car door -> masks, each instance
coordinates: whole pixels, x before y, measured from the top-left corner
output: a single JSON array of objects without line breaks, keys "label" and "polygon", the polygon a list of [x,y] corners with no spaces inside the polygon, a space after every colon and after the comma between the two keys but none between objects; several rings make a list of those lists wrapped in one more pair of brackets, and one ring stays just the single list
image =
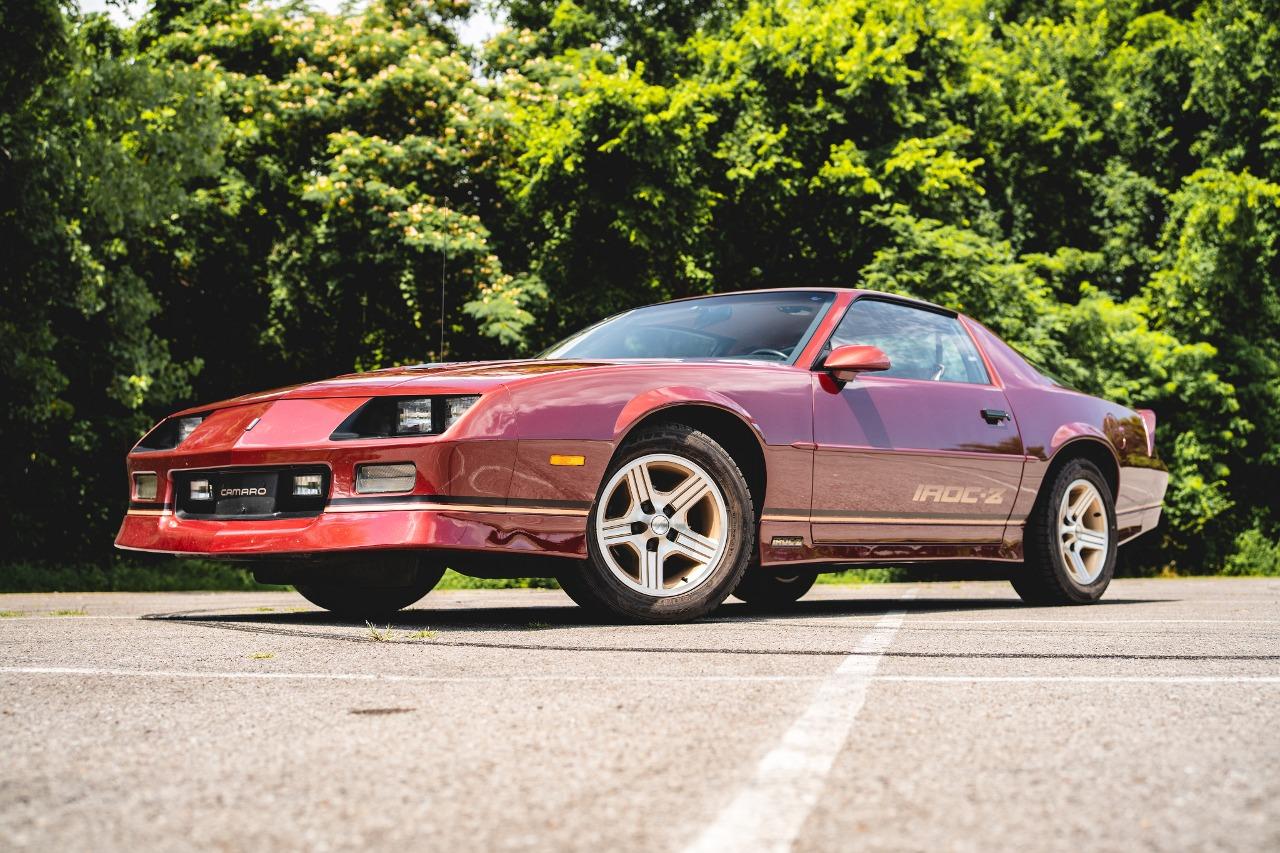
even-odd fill
[{"label": "car door", "polygon": [[868,295],[853,301],[826,348],[857,344],[877,346],[890,357],[890,370],[861,374],[842,386],[825,373],[815,373],[813,406],[815,449],[812,532],[815,543],[1000,543],[1021,480],[1025,451],[1005,393],[994,383],[974,341],[960,320],[952,313]]}]

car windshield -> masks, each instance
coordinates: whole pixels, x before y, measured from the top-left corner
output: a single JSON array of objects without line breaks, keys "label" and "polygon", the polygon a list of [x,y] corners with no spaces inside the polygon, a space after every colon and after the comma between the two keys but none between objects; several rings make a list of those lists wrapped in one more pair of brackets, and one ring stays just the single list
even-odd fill
[{"label": "car windshield", "polygon": [[648,306],[613,316],[558,343],[538,356],[545,359],[592,358],[624,359],[667,358],[690,359],[753,359],[791,363],[798,355],[835,297],[832,292],[800,291],[744,292]]}]

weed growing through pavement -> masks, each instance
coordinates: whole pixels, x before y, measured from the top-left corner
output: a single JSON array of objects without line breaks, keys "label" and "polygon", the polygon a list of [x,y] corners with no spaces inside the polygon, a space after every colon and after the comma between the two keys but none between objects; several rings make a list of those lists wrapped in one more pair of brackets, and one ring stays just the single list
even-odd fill
[{"label": "weed growing through pavement", "polygon": [[267,652],[256,652],[249,655],[250,659],[257,660],[267,660],[275,657],[275,653]]},{"label": "weed growing through pavement", "polygon": [[270,607],[266,607],[262,606],[264,607],[259,607],[255,608],[256,612],[274,612],[275,608]]},{"label": "weed growing through pavement", "polygon": [[408,635],[409,639],[431,639],[437,636],[437,631],[429,629],[424,629],[412,633]]},{"label": "weed growing through pavement", "polygon": [[526,627],[530,630],[544,630],[552,627],[553,626],[549,623],[538,621],[530,621]]},{"label": "weed growing through pavement", "polygon": [[21,612],[17,611],[12,611],[7,610],[3,611],[0,611],[0,618],[15,618],[21,616]]},{"label": "weed growing through pavement", "polygon": [[389,642],[393,641],[395,633],[389,624],[384,628],[379,629],[370,622],[366,621],[367,628],[372,639],[378,642]]},{"label": "weed growing through pavement", "polygon": [[76,609],[62,609],[50,611],[50,615],[55,616],[83,616],[88,615],[87,611],[83,608],[78,608]]}]

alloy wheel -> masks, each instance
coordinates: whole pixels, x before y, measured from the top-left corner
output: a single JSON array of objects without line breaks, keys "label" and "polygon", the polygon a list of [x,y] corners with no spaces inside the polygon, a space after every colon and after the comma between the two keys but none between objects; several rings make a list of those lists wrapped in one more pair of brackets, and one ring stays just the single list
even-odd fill
[{"label": "alloy wheel", "polygon": [[1059,549],[1068,574],[1078,585],[1087,586],[1097,580],[1106,564],[1109,540],[1108,519],[1103,498],[1094,484],[1085,479],[1078,479],[1069,484],[1063,495],[1059,510],[1058,531]]},{"label": "alloy wheel", "polygon": [[681,456],[659,453],[642,456],[630,461],[616,472],[603,490],[594,530],[604,561],[613,575],[631,589],[652,597],[665,597],[690,592],[711,577],[724,554],[727,540],[728,515],[722,490],[702,467]]}]

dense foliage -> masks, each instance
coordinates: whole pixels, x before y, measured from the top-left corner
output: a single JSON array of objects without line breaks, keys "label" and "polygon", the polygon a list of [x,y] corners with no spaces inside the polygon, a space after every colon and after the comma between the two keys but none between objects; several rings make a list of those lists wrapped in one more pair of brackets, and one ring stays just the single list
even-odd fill
[{"label": "dense foliage", "polygon": [[466,0],[377,0],[336,17],[293,3],[162,0],[128,30],[50,0],[0,0],[0,243],[4,244],[0,342],[7,406],[0,413],[0,510],[10,522],[9,557],[95,559],[105,554],[122,505],[121,458],[139,432],[177,403],[395,362],[533,351],[604,313],[672,296],[770,285],[859,284],[922,296],[972,313],[1077,387],[1158,411],[1158,441],[1173,474],[1165,528],[1137,553],[1142,562],[1193,571],[1258,571],[1280,549],[1280,505],[1271,494],[1280,463],[1280,1],[882,0],[504,0],[510,27],[476,52],[459,43],[453,25],[472,12]]}]

